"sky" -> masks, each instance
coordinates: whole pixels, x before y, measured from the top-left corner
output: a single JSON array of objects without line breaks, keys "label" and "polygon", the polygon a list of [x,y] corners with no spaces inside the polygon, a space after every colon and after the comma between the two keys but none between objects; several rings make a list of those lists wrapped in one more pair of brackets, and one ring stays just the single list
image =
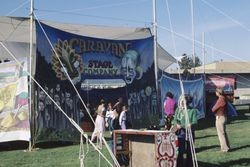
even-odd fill
[{"label": "sky", "polygon": [[[250,0],[156,0],[157,37],[157,41],[171,54],[175,57],[181,56],[182,54],[193,55],[193,45],[196,55],[203,61],[203,53],[205,53],[204,59],[205,65],[215,61],[250,61],[250,53]],[[74,23],[88,25],[97,25],[131,27],[152,27],[153,17],[153,0],[70,0],[34,0],[35,15],[38,19],[68,23]],[[30,12],[30,0],[1,0],[0,16],[21,16],[28,17]],[[205,46],[205,52],[203,52],[203,43]]]}]

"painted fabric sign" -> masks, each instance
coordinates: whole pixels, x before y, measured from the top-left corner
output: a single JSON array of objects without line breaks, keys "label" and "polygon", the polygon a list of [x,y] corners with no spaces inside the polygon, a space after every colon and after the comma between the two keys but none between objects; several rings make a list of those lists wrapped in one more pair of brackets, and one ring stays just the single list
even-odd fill
[{"label": "painted fabric sign", "polygon": [[232,94],[234,93],[235,85],[235,76],[231,76],[233,75],[229,76],[207,76],[206,81],[206,91],[211,92],[215,92],[215,89],[218,87],[223,88],[224,93],[227,94]]},{"label": "painted fabric sign", "polygon": [[[198,119],[206,117],[205,116],[205,107],[204,96],[205,98],[204,92],[205,94],[204,87],[204,82],[202,78],[195,80],[186,80],[181,82],[183,82],[184,90],[185,94],[188,94],[192,96],[193,97],[192,106],[198,110]],[[171,78],[165,75],[163,75],[161,79],[161,85],[160,83],[161,90],[161,94],[162,114],[162,118],[164,118],[164,108],[163,106],[166,95],[166,94],[169,90],[174,96],[174,98],[178,105],[178,100],[181,94],[180,81],[176,79]]]},{"label": "painted fabric sign", "polygon": [[0,142],[13,141],[20,140],[29,141],[31,135],[30,134],[29,112],[28,103],[28,90],[27,67],[27,59],[24,58],[19,60],[24,67],[21,67],[15,62],[0,63]]},{"label": "painted fabric sign", "polygon": [[[82,36],[66,32],[41,23],[42,26],[53,46],[56,50],[52,50],[50,45],[38,24],[36,24],[37,36],[37,53],[44,58],[46,62],[50,64],[56,77],[61,80],[66,80],[67,76],[65,70],[68,72],[69,76],[75,84],[89,78],[122,78],[127,84],[131,84],[133,81],[141,79],[143,75],[151,66],[153,62],[153,38],[151,37],[143,39],[133,40],[112,40]],[[58,56],[60,60],[59,62]]]},{"label": "painted fabric sign", "polygon": [[[127,97],[133,96],[130,94],[143,94],[141,98],[146,97],[155,103],[148,103],[147,98],[143,102],[138,102],[138,105],[141,109],[141,111],[150,110],[152,106],[156,106],[155,94],[155,84],[153,56],[153,37],[143,39],[131,40],[111,40],[77,35],[60,30],[41,23],[42,26],[55,50],[52,49],[39,24],[36,24],[37,48],[37,55],[36,78],[42,86],[48,90],[49,94],[58,99],[60,106],[73,117],[75,121],[79,121],[78,117],[79,113],[78,109],[80,104],[75,92],[69,82],[68,79],[69,76],[73,83],[80,91],[81,83],[87,79],[122,79],[126,83]],[[43,106],[47,103],[43,99],[43,93],[37,88],[36,92],[39,96],[36,100],[36,105],[38,109],[37,126],[37,134],[46,134],[43,139],[41,135],[36,139],[45,140],[46,135],[56,128],[58,132],[56,134],[63,130],[66,134],[71,132],[73,128],[70,128],[65,132],[65,125],[61,125],[55,128],[55,123],[48,123],[56,120],[62,124],[59,120],[63,119],[53,107],[47,113],[42,111]],[[72,108],[66,109],[66,91],[71,94],[72,104]],[[55,96],[56,85],[60,85],[62,89],[59,97]],[[134,108],[130,109],[132,115],[138,111]],[[83,100],[87,101],[86,97],[83,97]],[[144,104],[148,104],[146,109]],[[96,99],[98,103],[100,99]]]}]

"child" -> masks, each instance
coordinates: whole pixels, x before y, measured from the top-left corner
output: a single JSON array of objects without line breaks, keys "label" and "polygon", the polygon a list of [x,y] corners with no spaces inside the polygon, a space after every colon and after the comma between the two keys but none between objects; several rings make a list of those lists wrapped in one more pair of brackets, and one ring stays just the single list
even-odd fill
[{"label": "child", "polygon": [[110,132],[112,131],[112,120],[114,117],[114,113],[112,105],[112,103],[108,103],[107,111],[105,117],[106,127],[108,127]]}]

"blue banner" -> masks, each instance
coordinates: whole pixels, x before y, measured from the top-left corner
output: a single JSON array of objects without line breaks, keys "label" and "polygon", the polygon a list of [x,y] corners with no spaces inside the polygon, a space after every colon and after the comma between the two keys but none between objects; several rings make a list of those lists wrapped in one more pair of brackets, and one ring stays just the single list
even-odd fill
[{"label": "blue banner", "polygon": [[[184,93],[187,94],[191,95],[193,97],[192,106],[198,110],[198,119],[206,117],[205,116],[205,102],[204,98],[205,96],[204,81],[201,77],[200,79],[194,80],[188,80],[182,81],[184,89]],[[163,75],[160,82],[161,82],[160,86],[161,90],[162,118],[164,113],[163,106],[164,102],[166,93],[169,91],[174,94],[174,98],[178,104],[178,100],[181,94],[180,80],[174,79],[169,77],[165,75]]]},{"label": "blue banner", "polygon": [[[40,24],[36,23],[36,38],[37,52],[36,79],[60,105],[68,115],[72,116],[76,122],[79,121],[79,100],[68,79],[68,75],[73,83],[80,90],[83,82],[87,79],[122,79],[126,85],[123,94],[119,94],[114,90],[112,99],[106,99],[106,101],[115,103],[118,97],[125,97],[124,101],[130,106],[130,118],[132,123],[134,119],[140,119],[146,117],[150,119],[150,113],[156,113],[156,100],[155,81],[153,51],[153,37],[141,39],[127,40],[114,40],[88,37],[70,33],[54,28],[42,23]],[[69,138],[77,135],[67,135],[73,133],[72,128],[58,110],[57,107],[44,97],[43,92],[37,87],[37,94],[36,105],[38,113],[36,131],[38,141],[51,140],[72,140]],[[102,98],[106,98],[103,90],[95,91],[94,101],[88,101],[92,99],[83,96],[83,101],[90,103],[94,109]],[[56,90],[57,86],[61,88],[59,93]],[[57,137],[60,133],[66,135]],[[66,96],[69,96],[68,101],[66,101]],[[51,133],[51,138],[46,137]],[[104,96],[102,97],[96,96],[96,94]],[[140,121],[137,125],[143,125]],[[91,95],[90,91],[86,94]],[[135,103],[138,106],[134,107]],[[58,122],[58,119],[63,120]],[[44,34],[45,30],[46,36]]]},{"label": "blue banner", "polygon": [[[42,30],[38,24],[36,25],[37,37],[37,53],[45,59],[46,63],[51,64],[52,68],[55,73],[57,78],[61,80],[66,80],[67,78],[64,71],[66,70],[75,84],[85,79],[94,78],[122,78],[127,84],[131,84],[135,80],[141,79],[145,72],[146,72],[151,68],[153,61],[153,37],[143,39],[131,40],[111,40],[77,35],[60,30],[41,23],[42,26],[54,48],[57,54],[52,49]],[[64,67],[64,69],[58,59],[59,57]]]}]

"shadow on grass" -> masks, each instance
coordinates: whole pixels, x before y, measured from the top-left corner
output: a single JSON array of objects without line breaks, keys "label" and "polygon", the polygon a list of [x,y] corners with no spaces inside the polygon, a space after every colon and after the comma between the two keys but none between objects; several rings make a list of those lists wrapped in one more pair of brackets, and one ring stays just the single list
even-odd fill
[{"label": "shadow on grass", "polygon": [[4,142],[0,143],[0,151],[4,151],[19,150],[23,150],[28,149],[29,143],[26,141],[13,141],[9,142]]},{"label": "shadow on grass", "polygon": [[198,120],[198,124],[196,126],[195,124],[195,129],[198,130],[206,129],[207,128],[216,126],[215,125],[215,117],[211,116],[207,116],[209,117],[203,118]]},{"label": "shadow on grass", "polygon": [[216,135],[204,135],[206,136],[195,137],[196,141],[198,139],[201,139],[211,137],[218,136]]},{"label": "shadow on grass", "polygon": [[228,167],[237,166],[235,165],[240,166],[250,166],[250,159],[248,158],[241,158],[241,159],[229,161],[218,164],[209,163],[205,162],[198,161],[198,163],[199,167]]},{"label": "shadow on grass", "polygon": [[250,147],[250,145],[246,145],[244,146],[233,148],[230,149],[230,152],[233,152],[238,150],[243,149]]},{"label": "shadow on grass", "polygon": [[235,124],[247,121],[250,119],[250,117],[245,115],[246,114],[239,114],[238,116],[230,117],[229,116],[228,123],[233,124]]},{"label": "shadow on grass", "polygon": [[217,145],[213,145],[211,146],[207,146],[196,148],[196,151],[197,153],[200,152],[211,149],[215,148],[219,148],[221,146]]},{"label": "shadow on grass", "polygon": [[237,112],[238,116],[233,116],[229,117],[229,121],[242,120],[246,120],[250,119],[250,118],[247,114],[249,113],[249,110],[238,110]]},{"label": "shadow on grass", "polygon": [[222,166],[220,167],[228,167],[237,165],[238,166],[250,166],[250,159],[248,158],[240,158],[242,159],[233,160],[219,164]]},{"label": "shadow on grass", "polygon": [[[198,123],[195,128],[197,129],[195,130],[200,130],[212,127],[215,127],[215,116],[213,115],[209,115],[204,118],[198,120]],[[239,110],[238,112],[237,110],[238,116],[229,116],[228,118],[228,122],[226,123],[231,124],[235,124],[243,122],[247,120],[250,120],[250,116],[247,116],[246,113],[249,113],[249,110]],[[236,121],[238,122],[235,122]]]},{"label": "shadow on grass", "polygon": [[46,142],[38,143],[34,146],[37,148],[55,148],[59,147],[70,146],[74,144],[73,142],[63,141],[57,141],[53,142],[53,141],[51,142]]},{"label": "shadow on grass", "polygon": [[[222,167],[222,166],[215,164],[204,162],[198,161],[198,166],[201,167]],[[223,165],[223,167],[224,167],[224,166]]]}]

